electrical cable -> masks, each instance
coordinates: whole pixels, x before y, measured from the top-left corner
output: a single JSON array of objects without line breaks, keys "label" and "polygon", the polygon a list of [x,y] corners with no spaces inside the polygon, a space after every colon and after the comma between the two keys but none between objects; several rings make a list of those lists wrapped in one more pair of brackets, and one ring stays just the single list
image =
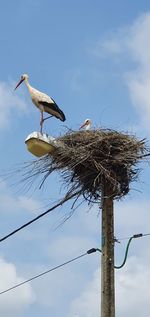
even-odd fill
[{"label": "electrical cable", "polygon": [[47,214],[63,204],[65,202],[77,195],[79,192],[79,191],[75,193],[74,193],[71,195],[66,196],[58,203],[44,212],[40,214],[34,218],[27,222],[23,224],[23,225],[12,231],[8,234],[1,238],[0,239],[0,243],[7,239],[18,232],[31,224]]},{"label": "electrical cable", "polygon": [[[120,269],[125,265],[127,258],[130,244],[132,240],[132,239],[137,238],[138,238],[142,237],[146,235],[150,235],[149,234],[145,234],[139,233],[140,234],[135,234],[131,237],[130,237],[126,247],[125,254],[123,262],[120,266],[114,266],[115,269]],[[121,239],[116,239],[119,240]]]},{"label": "electrical cable", "polygon": [[125,256],[123,262],[120,266],[114,266],[115,269],[121,269],[125,264],[127,259],[129,247],[131,242],[133,238],[134,237],[131,237],[128,242],[126,247]]},{"label": "electrical cable", "polygon": [[13,286],[0,292],[0,296],[1,295],[17,288],[23,285],[40,277],[51,272],[60,268],[72,262],[77,260],[86,255],[91,254],[97,251],[101,252],[101,250],[97,248],[92,248],[90,249],[86,252],[76,257],[61,264],[47,270],[26,280],[20,283],[16,284]]},{"label": "electrical cable", "polygon": [[[150,233],[144,233],[146,234],[140,233],[138,234],[134,234],[134,236],[139,235],[141,235],[139,237],[149,236],[150,234]],[[125,240],[127,240],[131,238],[129,237],[124,237],[122,238],[117,238],[118,241]]]}]

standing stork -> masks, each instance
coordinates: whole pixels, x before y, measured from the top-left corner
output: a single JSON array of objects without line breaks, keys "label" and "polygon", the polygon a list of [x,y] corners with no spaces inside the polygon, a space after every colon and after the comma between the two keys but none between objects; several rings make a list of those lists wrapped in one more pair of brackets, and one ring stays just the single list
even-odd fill
[{"label": "standing stork", "polygon": [[81,125],[79,129],[90,130],[92,123],[93,122],[89,119],[86,119],[82,125]]},{"label": "standing stork", "polygon": [[[60,120],[64,122],[66,119],[64,114],[60,108],[58,106],[53,99],[46,94],[41,92],[34,88],[29,84],[29,77],[27,74],[23,74],[21,77],[20,81],[19,81],[14,90],[16,90],[19,85],[24,81],[29,91],[32,101],[35,105],[35,106],[39,108],[41,114],[40,121],[40,128],[41,126],[40,132],[42,133],[43,124],[45,120],[53,116]],[[43,113],[44,112],[48,113],[51,115],[48,117],[44,118]]]}]

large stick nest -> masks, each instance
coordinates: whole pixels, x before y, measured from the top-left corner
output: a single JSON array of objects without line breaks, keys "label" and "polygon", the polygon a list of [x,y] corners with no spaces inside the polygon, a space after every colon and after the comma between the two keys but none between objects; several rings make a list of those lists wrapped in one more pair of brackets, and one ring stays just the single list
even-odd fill
[{"label": "large stick nest", "polygon": [[111,130],[97,129],[98,130],[69,132],[57,139],[63,144],[53,153],[53,156],[47,155],[34,162],[36,171],[43,173],[46,173],[43,179],[43,182],[53,171],[57,171],[61,172],[64,181],[68,187],[68,194],[76,192],[80,195],[83,195],[87,200],[96,202],[100,200],[104,182],[106,182],[111,189],[111,196],[118,199],[125,195],[129,192],[131,182],[136,180],[138,176],[139,170],[137,167],[138,162],[149,155],[149,151],[144,140],[139,140],[134,136]]}]

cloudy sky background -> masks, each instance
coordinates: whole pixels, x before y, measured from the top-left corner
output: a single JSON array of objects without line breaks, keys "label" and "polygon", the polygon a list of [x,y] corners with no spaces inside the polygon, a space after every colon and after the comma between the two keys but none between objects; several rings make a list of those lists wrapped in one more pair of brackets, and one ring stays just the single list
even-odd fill
[{"label": "cloudy sky background", "polygon": [[[32,103],[24,84],[16,92],[12,91],[22,73],[28,73],[33,86],[51,95],[65,112],[67,120],[64,125],[53,118],[45,123],[45,131],[54,137],[66,131],[65,125],[74,129],[78,129],[83,120],[90,117],[95,127],[106,127],[136,133],[139,138],[147,137],[149,141],[150,126],[150,6],[148,1],[132,2],[128,0],[123,3],[118,0],[110,1],[58,1],[38,0],[14,1],[0,0],[0,45],[1,49],[0,84],[0,151],[1,155],[0,188],[0,237],[47,209],[61,196],[59,177],[55,175],[48,179],[43,189],[39,190],[35,186],[28,190],[20,185],[15,185],[16,175],[4,179],[2,175],[20,166],[23,162],[34,159],[26,149],[24,141],[28,134],[39,129],[39,113]],[[0,255],[0,291],[53,266],[77,256],[93,247],[100,247],[100,216],[97,205],[88,211],[88,205],[82,205],[64,225],[56,228],[61,222],[63,215],[70,212],[70,204],[68,203],[55,212],[45,217],[1,244]],[[49,316],[60,317],[87,317],[100,316],[100,254],[93,254],[33,282],[4,295],[0,295],[0,314],[6,317]],[[150,259],[149,236],[133,241],[126,266],[121,270],[116,272],[116,317],[149,316],[150,305],[149,301],[150,293],[150,270],[149,263]],[[130,193],[123,201],[115,203],[115,231],[117,237],[127,237],[135,233],[150,233],[149,165],[143,164],[144,171],[141,173],[139,183],[133,184]],[[121,264],[127,240],[116,245],[116,264]]]}]

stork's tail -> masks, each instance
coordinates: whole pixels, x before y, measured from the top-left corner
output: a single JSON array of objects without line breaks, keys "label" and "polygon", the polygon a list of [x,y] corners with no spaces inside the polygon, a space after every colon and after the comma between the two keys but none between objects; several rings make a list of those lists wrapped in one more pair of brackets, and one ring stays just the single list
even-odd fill
[{"label": "stork's tail", "polygon": [[59,109],[60,116],[60,120],[64,122],[66,119],[66,118],[62,110]]}]

